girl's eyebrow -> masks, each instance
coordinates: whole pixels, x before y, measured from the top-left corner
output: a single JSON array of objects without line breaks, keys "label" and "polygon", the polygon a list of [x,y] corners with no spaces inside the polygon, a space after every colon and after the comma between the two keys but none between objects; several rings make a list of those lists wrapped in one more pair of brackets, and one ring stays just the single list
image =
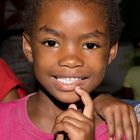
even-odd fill
[{"label": "girl's eyebrow", "polygon": [[84,34],[83,34],[79,37],[84,38],[88,38],[97,37],[97,38],[101,36],[102,37],[106,36],[104,35],[106,34],[98,30],[95,30],[95,31]]},{"label": "girl's eyebrow", "polygon": [[60,33],[57,31],[53,29],[46,26],[46,25],[44,26],[39,28],[39,31],[42,32],[42,31],[47,33],[50,34],[57,36],[60,36]]},{"label": "girl's eyebrow", "polygon": [[[86,39],[87,38],[97,37],[97,38],[101,36],[101,37],[105,37],[105,33],[102,32],[98,30],[95,30],[95,31],[87,33],[80,35],[80,38]],[[49,34],[54,35],[59,37],[59,36],[63,35],[63,33],[51,28],[50,28],[46,25],[44,26],[39,28],[40,33],[41,32],[45,32]]]}]

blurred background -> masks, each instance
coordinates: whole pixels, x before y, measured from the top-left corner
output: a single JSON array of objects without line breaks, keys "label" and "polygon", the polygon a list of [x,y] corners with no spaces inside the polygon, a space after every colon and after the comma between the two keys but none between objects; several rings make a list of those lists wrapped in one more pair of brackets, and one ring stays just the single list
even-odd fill
[{"label": "blurred background", "polygon": [[[116,0],[120,8],[121,12],[122,20],[122,24],[123,28],[120,40],[119,54],[118,52],[117,58],[112,64],[108,66],[107,72],[104,80],[100,87],[96,90],[98,91],[103,92],[108,92],[115,95],[116,96],[122,96],[120,90],[123,86],[124,82],[124,80],[129,69],[135,65],[139,65],[140,57],[140,51],[139,47],[140,37],[140,0]],[[25,58],[22,51],[22,45],[21,36],[23,29],[22,23],[20,17],[21,19],[21,13],[24,5],[24,1],[20,0],[0,0],[0,57],[4,59],[6,61],[17,76],[25,85],[25,87],[27,87],[28,92],[32,92],[36,90],[36,83],[34,77],[32,73],[32,70],[30,65]]]},{"label": "blurred background", "polygon": [[8,64],[13,71],[19,79],[23,82],[29,93],[35,91],[36,89],[36,84],[32,71],[31,66],[25,58],[22,49],[22,40],[21,35],[23,31],[23,27],[21,19],[21,13],[23,9],[24,5],[24,0],[0,0],[0,57],[4,59]]}]

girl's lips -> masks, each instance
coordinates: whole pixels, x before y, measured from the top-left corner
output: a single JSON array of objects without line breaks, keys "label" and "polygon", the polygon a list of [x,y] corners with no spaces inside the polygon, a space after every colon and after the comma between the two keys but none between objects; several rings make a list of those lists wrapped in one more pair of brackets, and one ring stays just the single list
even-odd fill
[{"label": "girl's lips", "polygon": [[77,76],[77,78],[73,77],[72,79],[72,77],[68,78],[69,77],[65,78],[64,77],[62,78],[58,78],[54,77],[53,79],[55,87],[59,90],[62,91],[66,92],[70,92],[74,90],[77,85],[79,85],[80,86],[82,81],[84,80],[82,78],[78,78]]}]

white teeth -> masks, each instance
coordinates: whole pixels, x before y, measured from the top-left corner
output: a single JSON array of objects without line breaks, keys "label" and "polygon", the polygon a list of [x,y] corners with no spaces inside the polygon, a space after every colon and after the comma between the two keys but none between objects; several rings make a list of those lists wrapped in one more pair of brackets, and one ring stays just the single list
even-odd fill
[{"label": "white teeth", "polygon": [[62,83],[65,84],[72,84],[82,79],[80,78],[57,78],[57,81]]}]

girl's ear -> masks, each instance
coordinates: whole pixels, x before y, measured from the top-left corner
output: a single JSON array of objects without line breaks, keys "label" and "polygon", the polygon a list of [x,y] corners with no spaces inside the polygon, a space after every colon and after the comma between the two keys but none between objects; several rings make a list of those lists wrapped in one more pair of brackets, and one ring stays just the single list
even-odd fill
[{"label": "girl's ear", "polygon": [[116,57],[118,49],[118,42],[116,43],[112,46],[110,50],[110,54],[108,62],[109,65]]},{"label": "girl's ear", "polygon": [[33,62],[32,49],[29,36],[25,33],[22,34],[23,44],[23,51],[25,55],[28,60],[28,61],[32,63]]}]

